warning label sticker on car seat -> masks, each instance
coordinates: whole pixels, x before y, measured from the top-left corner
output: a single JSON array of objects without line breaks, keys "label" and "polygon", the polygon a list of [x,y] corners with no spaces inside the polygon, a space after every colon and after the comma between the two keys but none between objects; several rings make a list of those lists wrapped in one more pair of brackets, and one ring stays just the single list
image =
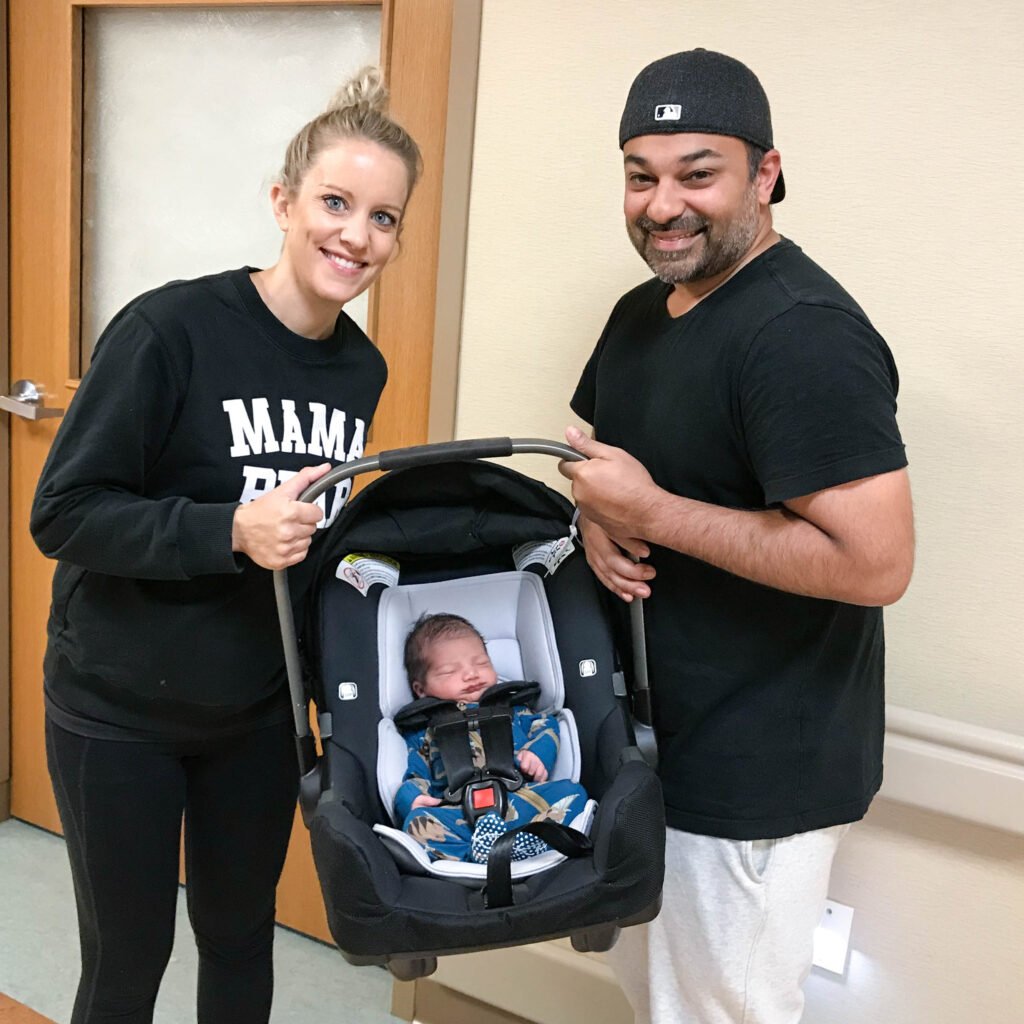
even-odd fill
[{"label": "warning label sticker on car seat", "polygon": [[555,572],[562,563],[575,549],[571,535],[553,541],[522,544],[513,549],[513,558],[517,569],[521,571],[531,564],[542,564],[549,575]]},{"label": "warning label sticker on car seat", "polygon": [[341,560],[336,571],[336,577],[348,583],[356,589],[365,597],[373,585],[379,583],[387,587],[398,585],[400,569],[400,563],[385,555],[353,552],[347,555]]}]

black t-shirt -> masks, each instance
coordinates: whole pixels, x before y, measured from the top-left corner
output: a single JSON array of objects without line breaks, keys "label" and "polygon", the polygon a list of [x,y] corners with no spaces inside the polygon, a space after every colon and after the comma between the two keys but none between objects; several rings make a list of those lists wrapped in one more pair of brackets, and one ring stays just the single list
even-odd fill
[{"label": "black t-shirt", "polygon": [[[31,531],[44,553],[59,560],[54,580],[46,671],[48,705],[61,725],[91,735],[192,737],[287,718],[282,649],[271,574],[231,550],[232,521],[237,504],[257,498],[309,465],[348,462],[362,455],[367,429],[387,377],[384,359],[357,325],[343,312],[331,337],[317,342],[292,333],[265,306],[250,278],[250,267],[189,281],[172,283],[138,298],[118,314],[105,331],[44,466],[32,510]],[[348,480],[321,496],[326,526],[338,515],[352,487]],[[313,556],[288,572],[294,599],[299,602],[309,585]]]},{"label": "black t-shirt", "polygon": [[[672,493],[729,508],[763,510],[792,498],[907,465],[895,417],[898,378],[890,351],[852,298],[793,243],[782,239],[680,318],[671,318],[665,305],[672,287],[654,279],[627,293],[616,306],[571,400],[574,411],[594,426],[597,440],[625,449],[645,465],[659,485]],[[736,839],[778,837],[859,819],[880,785],[884,714],[884,645],[881,610],[798,596],[746,580],[669,549],[654,547],[650,560],[658,572],[645,608],[649,665],[656,710],[668,824],[681,830]]]}]

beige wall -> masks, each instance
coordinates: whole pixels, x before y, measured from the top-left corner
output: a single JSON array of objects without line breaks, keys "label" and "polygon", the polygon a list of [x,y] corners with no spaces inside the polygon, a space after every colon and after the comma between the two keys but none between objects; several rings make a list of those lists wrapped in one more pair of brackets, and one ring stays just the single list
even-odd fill
[{"label": "beige wall", "polygon": [[[919,559],[911,591],[888,615],[890,701],[954,719],[1024,735],[1024,632],[1018,623],[1024,563],[1024,286],[1024,191],[1016,181],[1024,140],[1019,104],[1024,95],[1024,17],[1016,0],[818,3],[813,0],[723,0],[713,5],[664,0],[566,2],[484,0],[456,435],[562,436],[574,383],[616,297],[647,275],[622,231],[617,123],[628,84],[641,65],[674,50],[701,45],[735,54],[756,69],[770,97],[789,190],[775,223],[847,286],[888,338],[901,370],[900,423],[908,446],[919,530]],[[832,896],[855,907],[854,957],[846,980],[815,978],[809,990],[808,1024],[852,1024],[874,1019],[906,1024],[1011,1023],[1024,1015],[1024,990],[1014,971],[1024,955],[1024,857],[1019,839],[881,802],[841,851]],[[521,460],[516,467],[558,483],[552,462]]]},{"label": "beige wall", "polygon": [[830,887],[830,898],[855,908],[849,964],[844,978],[814,969],[805,988],[808,1004],[803,1024],[1018,1024],[1024,1017],[1024,983],[1020,970],[1024,957],[1024,845],[1021,838],[882,800],[876,800],[865,820],[850,831],[837,856]]},{"label": "beige wall", "polygon": [[920,535],[919,563],[911,592],[890,614],[890,699],[897,704],[1024,734],[1024,630],[1019,629],[1019,582],[1024,576],[1024,471],[1024,288],[1020,284],[1024,191],[1016,181],[1024,131],[1018,105],[1024,94],[1024,17],[1014,0],[836,4],[779,0],[768,9],[752,0],[727,0],[711,5],[664,0],[561,2],[486,0],[484,13],[457,428],[459,436],[562,434],[573,384],[615,298],[646,276],[622,229],[617,124],[628,82],[644,63],[673,49],[701,45],[732,52],[757,70],[769,94],[790,193],[775,216],[777,225],[846,285],[889,339],[901,371],[900,420],[910,456]]}]

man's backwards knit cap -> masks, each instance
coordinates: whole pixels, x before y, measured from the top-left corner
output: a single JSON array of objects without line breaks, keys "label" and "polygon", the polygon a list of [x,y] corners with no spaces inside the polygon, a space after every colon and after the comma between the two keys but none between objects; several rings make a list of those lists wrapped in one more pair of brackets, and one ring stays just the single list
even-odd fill
[{"label": "man's backwards knit cap", "polygon": [[[734,58],[704,49],[694,49],[665,57],[649,65],[638,74],[631,87],[620,122],[619,137],[620,149],[633,137],[652,134],[699,133],[734,136],[767,150],[774,148],[769,103],[760,82],[751,70]],[[780,202],[785,196],[785,185],[780,171],[771,198],[772,203]]]}]

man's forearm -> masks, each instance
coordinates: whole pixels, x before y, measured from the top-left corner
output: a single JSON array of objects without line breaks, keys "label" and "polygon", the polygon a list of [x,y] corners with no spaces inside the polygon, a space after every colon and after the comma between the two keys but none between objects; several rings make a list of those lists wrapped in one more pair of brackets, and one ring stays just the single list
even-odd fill
[{"label": "man's forearm", "polygon": [[[586,462],[560,463],[560,471],[573,481],[573,495],[583,516],[619,546],[636,554],[644,541],[692,556],[736,575],[786,592],[868,606],[891,604],[901,596],[910,579],[914,549],[913,518],[909,482],[905,468],[859,479],[786,500],[782,509],[752,510],[731,509],[672,494],[659,486],[640,462],[623,450],[591,439],[571,427],[566,436],[572,445],[588,457]],[[636,592],[611,563],[603,547],[595,561],[606,566],[602,581],[626,599]]]},{"label": "man's forearm", "polygon": [[692,556],[741,577],[788,592],[868,606],[891,604],[902,595],[910,574],[903,567],[905,559],[880,549],[870,557],[826,533],[823,529],[787,509],[746,511],[724,508],[661,491],[646,512],[637,534],[650,542]]}]

